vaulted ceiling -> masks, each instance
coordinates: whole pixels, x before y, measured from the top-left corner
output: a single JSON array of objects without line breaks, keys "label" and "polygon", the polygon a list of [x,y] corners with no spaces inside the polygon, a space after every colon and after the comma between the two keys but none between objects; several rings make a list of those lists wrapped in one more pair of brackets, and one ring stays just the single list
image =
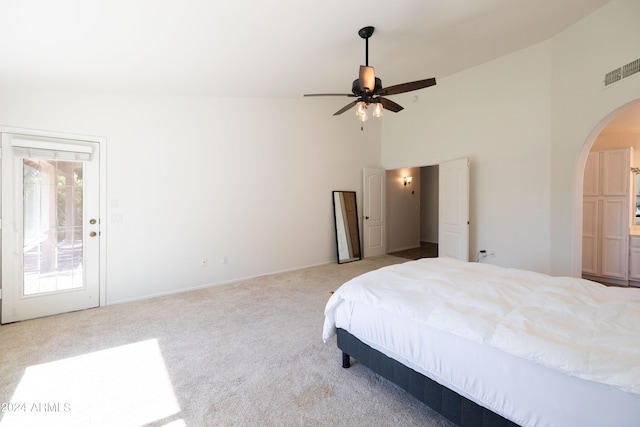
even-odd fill
[{"label": "vaulted ceiling", "polygon": [[235,97],[299,97],[304,93],[349,92],[351,83],[357,76],[359,65],[364,64],[364,42],[356,32],[369,24],[377,29],[369,42],[369,61],[385,86],[430,77],[441,78],[550,38],[605,4],[610,0],[306,0],[55,0],[1,0],[0,5],[0,88],[17,87],[44,89]]}]

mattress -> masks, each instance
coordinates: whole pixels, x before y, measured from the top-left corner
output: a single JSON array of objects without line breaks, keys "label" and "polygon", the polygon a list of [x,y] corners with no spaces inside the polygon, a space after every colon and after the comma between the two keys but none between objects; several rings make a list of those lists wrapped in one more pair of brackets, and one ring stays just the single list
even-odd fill
[{"label": "mattress", "polygon": [[636,425],[640,415],[640,396],[637,392],[637,367],[640,333],[640,290],[609,288],[582,279],[554,278],[536,273],[444,258],[415,261],[387,267],[358,277],[342,286],[327,303],[323,338],[328,339],[339,326],[370,346],[479,404],[519,424],[527,426],[604,425]]}]

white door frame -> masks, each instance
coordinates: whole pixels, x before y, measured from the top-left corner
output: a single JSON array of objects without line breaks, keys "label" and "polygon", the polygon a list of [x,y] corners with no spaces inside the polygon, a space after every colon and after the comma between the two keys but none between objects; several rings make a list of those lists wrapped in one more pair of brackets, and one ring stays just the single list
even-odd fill
[{"label": "white door frame", "polygon": [[100,227],[101,233],[99,243],[99,306],[106,306],[106,268],[107,228],[106,199],[107,189],[106,180],[107,138],[89,135],[84,135],[56,132],[14,127],[0,126],[0,133],[4,133],[19,134],[27,136],[84,141],[98,143],[100,148],[99,173],[99,205]]}]

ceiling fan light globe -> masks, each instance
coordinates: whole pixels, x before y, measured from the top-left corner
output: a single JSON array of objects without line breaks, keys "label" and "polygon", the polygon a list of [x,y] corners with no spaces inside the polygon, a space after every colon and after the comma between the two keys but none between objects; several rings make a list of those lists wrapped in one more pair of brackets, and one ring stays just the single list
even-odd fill
[{"label": "ceiling fan light globe", "polygon": [[382,117],[383,113],[383,107],[381,103],[376,103],[374,108],[373,111],[372,115],[377,118]]}]

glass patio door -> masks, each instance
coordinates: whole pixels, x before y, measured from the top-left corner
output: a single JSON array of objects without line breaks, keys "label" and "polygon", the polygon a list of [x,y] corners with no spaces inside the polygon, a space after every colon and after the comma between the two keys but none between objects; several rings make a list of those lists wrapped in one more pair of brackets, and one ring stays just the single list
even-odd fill
[{"label": "glass patio door", "polygon": [[99,189],[99,144],[94,142],[74,141],[2,133],[2,323],[11,322],[99,306],[99,252],[100,248]]}]

